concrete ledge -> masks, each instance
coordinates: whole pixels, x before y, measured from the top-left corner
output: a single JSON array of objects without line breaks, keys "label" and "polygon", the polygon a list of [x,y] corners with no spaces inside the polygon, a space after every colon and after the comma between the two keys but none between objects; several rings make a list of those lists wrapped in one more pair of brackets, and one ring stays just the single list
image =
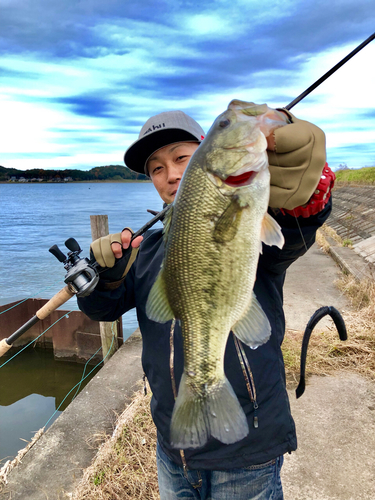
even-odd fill
[{"label": "concrete ledge", "polygon": [[354,250],[358,255],[362,257],[368,262],[374,265],[375,261],[375,236],[371,237],[358,243],[353,246]]},{"label": "concrete ledge", "polygon": [[332,238],[325,236],[330,246],[329,249],[329,253],[333,259],[345,273],[354,276],[357,280],[368,279],[373,279],[374,274],[370,264],[367,262],[350,248],[338,246]]},{"label": "concrete ledge", "polygon": [[85,468],[89,466],[97,451],[98,443],[93,444],[93,437],[97,434],[112,433],[117,414],[121,413],[129,403],[134,392],[139,389],[143,371],[141,365],[142,340],[138,330],[130,337],[63,413],[29,451],[18,466],[9,473],[7,485],[0,494],[0,498],[39,500],[47,498],[53,500],[68,498],[75,488]]}]

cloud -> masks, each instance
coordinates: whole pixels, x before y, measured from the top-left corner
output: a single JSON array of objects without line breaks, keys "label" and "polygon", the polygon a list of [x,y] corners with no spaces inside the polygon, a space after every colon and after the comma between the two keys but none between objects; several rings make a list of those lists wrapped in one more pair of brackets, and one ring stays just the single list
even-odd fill
[{"label": "cloud", "polygon": [[340,164],[346,164],[350,168],[362,168],[368,166],[375,166],[375,147],[370,144],[357,144],[353,145],[343,145],[328,151],[327,160],[332,169],[337,169]]},{"label": "cloud", "polygon": [[364,119],[368,119],[373,120],[375,119],[375,109],[373,108],[371,109],[366,110],[362,110],[359,112],[359,116]]},{"label": "cloud", "polygon": [[[220,1],[196,2],[143,0],[141,4],[128,0],[87,0],[81,3],[74,0],[63,0],[57,3],[47,3],[42,0],[15,0],[6,2],[2,1],[1,10],[2,25],[7,27],[0,35],[0,49],[5,53],[39,52],[58,57],[101,57],[106,54],[134,50],[134,43],[140,38],[152,41],[157,46],[166,41],[171,48],[179,42],[186,46],[197,43],[207,54],[207,43],[211,44],[211,48],[221,50],[236,45],[248,54],[249,50],[257,50],[263,46],[279,55],[281,60],[294,53],[311,53],[363,36],[364,31],[371,35],[373,27],[371,16],[372,0],[342,0],[328,3],[322,0],[270,2],[265,9],[263,4],[255,1],[224,2]],[[229,50],[230,54],[235,57],[235,51]]]},{"label": "cloud", "polygon": [[[0,163],[4,163],[1,150],[12,163],[28,161],[33,154],[37,163],[39,151],[56,156],[56,162],[90,168],[106,156],[118,155],[120,164],[124,148],[137,138],[141,126],[153,114],[170,109],[181,109],[192,115],[207,130],[217,115],[223,111],[232,98],[268,103],[274,106],[285,106],[329,69],[372,32],[375,14],[371,0],[328,2],[321,0],[273,0],[265,6],[254,0],[210,0],[206,2],[171,0],[132,2],[128,0],[98,0],[47,2],[43,0],[0,0],[2,30],[0,36],[1,69],[0,74],[0,103],[3,120],[0,130],[3,140],[0,146]],[[369,61],[375,57],[374,49],[368,47],[293,109],[296,114],[319,125],[329,134],[329,148],[340,147],[342,137],[351,135],[350,144],[366,140],[374,142],[374,137],[365,134],[373,117],[370,110],[375,108]]]},{"label": "cloud", "polygon": [[76,115],[94,117],[110,117],[115,115],[113,108],[113,104],[111,100],[107,98],[96,95],[76,95],[78,96],[62,97],[58,97],[53,99],[49,99],[50,101],[64,105],[68,105]]}]

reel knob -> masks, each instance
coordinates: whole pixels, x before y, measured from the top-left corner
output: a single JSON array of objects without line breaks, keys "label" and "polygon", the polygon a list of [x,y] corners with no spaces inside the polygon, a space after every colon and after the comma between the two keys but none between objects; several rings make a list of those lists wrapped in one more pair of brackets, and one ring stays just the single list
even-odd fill
[{"label": "reel knob", "polygon": [[65,262],[67,258],[62,252],[57,245],[53,245],[49,250],[50,253],[56,257],[59,261],[63,263]]},{"label": "reel knob", "polygon": [[69,250],[73,252],[77,252],[79,253],[82,251],[77,241],[73,238],[70,238],[65,241],[65,245],[68,249]]}]

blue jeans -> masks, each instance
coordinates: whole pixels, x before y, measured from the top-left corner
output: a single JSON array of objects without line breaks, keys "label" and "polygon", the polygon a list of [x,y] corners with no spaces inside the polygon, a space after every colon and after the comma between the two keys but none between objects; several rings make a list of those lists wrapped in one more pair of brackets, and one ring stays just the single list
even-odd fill
[{"label": "blue jeans", "polygon": [[200,470],[188,470],[185,475],[183,468],[171,461],[157,443],[157,463],[159,488],[161,500],[237,500],[283,500],[283,494],[280,476],[280,472],[283,461],[282,456],[263,464],[237,469],[231,469],[222,471]]}]

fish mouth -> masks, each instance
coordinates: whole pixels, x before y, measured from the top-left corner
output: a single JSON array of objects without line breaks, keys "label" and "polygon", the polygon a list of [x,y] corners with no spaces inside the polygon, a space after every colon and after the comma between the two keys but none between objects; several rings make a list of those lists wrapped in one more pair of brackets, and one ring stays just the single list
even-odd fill
[{"label": "fish mouth", "polygon": [[242,173],[238,175],[231,175],[229,176],[225,179],[223,179],[223,182],[227,185],[231,187],[240,187],[250,185],[253,180],[258,173],[258,171],[248,171]]}]

